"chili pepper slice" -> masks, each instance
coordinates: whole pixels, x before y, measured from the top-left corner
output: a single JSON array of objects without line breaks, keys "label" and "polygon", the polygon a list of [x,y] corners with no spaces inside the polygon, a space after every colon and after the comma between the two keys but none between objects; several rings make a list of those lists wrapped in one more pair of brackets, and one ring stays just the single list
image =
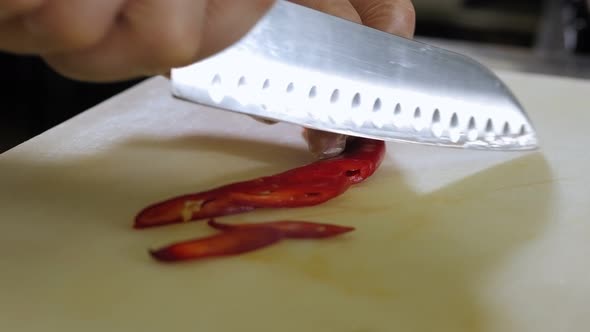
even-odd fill
[{"label": "chili pepper slice", "polygon": [[294,176],[300,169],[305,168],[302,175],[313,173],[319,176],[333,174],[331,175],[345,177],[353,184],[360,183],[372,175],[380,165],[385,155],[385,142],[377,140],[362,138],[357,138],[348,143],[346,151],[340,155],[329,159],[321,160],[311,164],[285,172],[284,175]]},{"label": "chili pepper slice", "polygon": [[195,260],[222,256],[237,255],[266,247],[271,245],[281,240],[282,236],[281,232],[275,229],[269,228],[252,228],[235,231],[229,231],[198,239],[190,240],[172,244],[159,249],[150,251],[151,256],[159,261],[170,262],[175,262],[191,260]]},{"label": "chili pepper slice", "polygon": [[229,198],[214,194],[194,194],[182,196],[153,205],[143,210],[135,219],[134,227],[139,229],[163,225],[216,217],[250,211],[255,209],[255,206],[234,204]]},{"label": "chili pepper slice", "polygon": [[253,229],[268,228],[276,230],[280,232],[284,238],[298,239],[325,238],[337,236],[341,234],[353,231],[353,227],[303,221],[286,220],[261,223],[243,224],[230,224],[220,223],[212,219],[208,221],[208,225],[214,228],[225,231],[235,231],[247,229]]},{"label": "chili pepper slice", "polygon": [[284,238],[295,239],[313,239],[333,237],[355,230],[351,227],[300,221],[294,221],[288,220],[263,223],[231,225],[217,222],[212,218],[208,223],[208,225],[223,232],[207,237],[174,243],[159,249],[150,251],[151,256],[157,260],[165,262],[174,262],[194,260],[223,256],[234,256],[266,247],[275,244]]},{"label": "chili pepper slice", "polygon": [[330,178],[316,183],[310,183],[280,184],[240,191],[221,192],[216,191],[209,194],[198,194],[182,196],[153,206],[143,211],[136,219],[135,228],[143,228],[186,221],[212,218],[246,212],[260,208],[269,208],[300,207],[318,205],[339,195],[348,189],[350,183],[340,178]]},{"label": "chili pepper slice", "polygon": [[320,204],[329,200],[341,194],[349,188],[350,184],[346,181],[340,178],[331,178],[312,183],[305,183],[285,184],[266,189],[251,190],[240,192],[230,192],[226,195],[233,203],[241,206],[246,205],[253,206],[257,208],[269,208],[296,207],[311,206]]},{"label": "chili pepper slice", "polygon": [[349,143],[346,151],[339,156],[329,159],[319,161],[274,175],[231,184],[198,193],[179,196],[147,207],[137,215],[134,228],[143,228],[195,220],[205,219],[250,211],[261,208],[290,208],[317,205],[325,202],[342,194],[352,185],[363,181],[374,173],[379,166],[384,156],[385,150],[385,143],[381,141],[362,138],[357,138]]}]

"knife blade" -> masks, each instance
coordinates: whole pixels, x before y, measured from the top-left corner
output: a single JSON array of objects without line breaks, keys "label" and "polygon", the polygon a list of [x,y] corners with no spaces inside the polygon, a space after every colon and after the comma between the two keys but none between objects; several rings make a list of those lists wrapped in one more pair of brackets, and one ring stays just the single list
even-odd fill
[{"label": "knife blade", "polygon": [[172,93],[177,98],[225,110],[273,120],[291,123],[310,128],[355,136],[449,147],[494,150],[527,150],[537,148],[537,138],[533,125],[522,106],[511,91],[492,71],[468,57],[422,43],[396,36],[285,1],[279,0],[251,30],[248,34],[232,46],[213,56],[182,68],[176,68],[171,71]]}]

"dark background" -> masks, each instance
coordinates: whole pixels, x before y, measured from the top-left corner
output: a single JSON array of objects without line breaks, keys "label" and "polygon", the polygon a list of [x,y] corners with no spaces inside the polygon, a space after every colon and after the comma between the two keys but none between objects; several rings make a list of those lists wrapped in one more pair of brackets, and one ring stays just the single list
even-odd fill
[{"label": "dark background", "polygon": [[139,82],[140,80],[129,81],[110,84],[94,84],[78,82],[64,78],[50,69],[43,61],[36,57],[25,57],[0,53],[0,71],[1,75],[0,86],[1,95],[0,104],[0,152],[16,145],[66,120],[123,90]]},{"label": "dark background", "polygon": [[[590,54],[590,26],[589,13],[586,0],[414,0],[417,13],[417,37],[436,38],[488,45],[496,45],[501,49],[509,47],[530,51],[530,57],[543,57],[551,54],[553,61],[567,61],[571,56],[586,57]],[[0,153],[62,122],[141,81],[141,79],[110,84],[94,84],[72,81],[55,73],[36,57],[23,57],[0,52]]]}]

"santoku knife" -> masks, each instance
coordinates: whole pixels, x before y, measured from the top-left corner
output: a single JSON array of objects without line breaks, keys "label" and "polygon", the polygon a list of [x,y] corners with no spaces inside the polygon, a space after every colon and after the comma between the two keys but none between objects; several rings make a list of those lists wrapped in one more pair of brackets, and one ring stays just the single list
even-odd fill
[{"label": "santoku knife", "polygon": [[188,66],[171,70],[172,94],[182,99],[218,108],[268,119],[287,122],[310,128],[356,136],[433,145],[494,150],[526,150],[537,148],[537,138],[532,124],[522,107],[506,85],[487,68],[467,57],[425,44],[396,36],[285,1],[278,0],[248,34],[232,46],[213,56]]}]

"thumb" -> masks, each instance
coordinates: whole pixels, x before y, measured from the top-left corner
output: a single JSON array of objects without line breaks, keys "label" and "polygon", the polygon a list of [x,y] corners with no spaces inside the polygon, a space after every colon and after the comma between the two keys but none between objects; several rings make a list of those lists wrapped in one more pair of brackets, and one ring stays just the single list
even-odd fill
[{"label": "thumb", "polygon": [[413,36],[415,28],[415,10],[410,0],[350,0],[350,2],[358,12],[364,24],[373,28],[403,37],[410,38]]},{"label": "thumb", "polygon": [[362,23],[361,19],[359,15],[355,9],[351,4],[349,0],[319,0],[291,0],[291,2],[311,8],[325,13],[352,21],[356,23]]}]

